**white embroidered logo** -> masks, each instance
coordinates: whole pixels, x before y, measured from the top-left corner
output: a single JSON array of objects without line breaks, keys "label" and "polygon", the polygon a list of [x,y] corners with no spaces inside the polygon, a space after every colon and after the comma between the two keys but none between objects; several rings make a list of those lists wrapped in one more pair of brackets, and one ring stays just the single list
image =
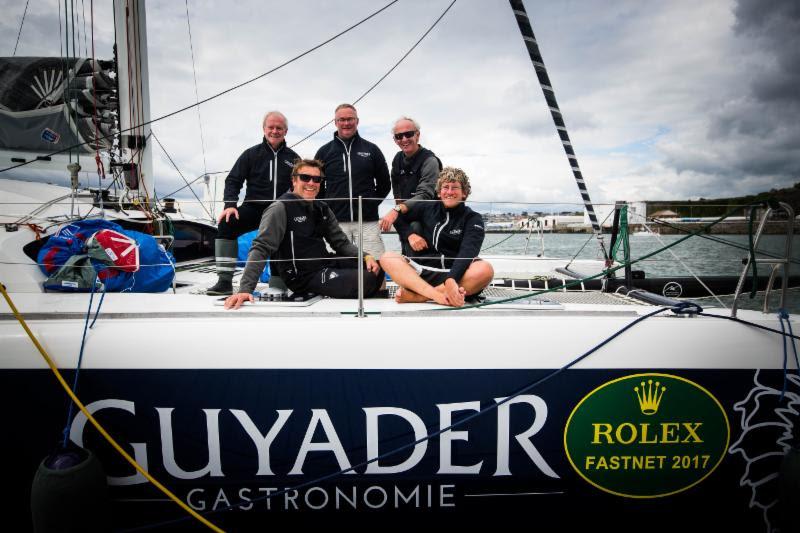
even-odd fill
[{"label": "white embroidered logo", "polygon": [[304,216],[293,217],[295,218],[293,220],[298,223],[301,223],[306,221],[307,220],[307,216],[304,215]]},{"label": "white embroidered logo", "polygon": [[369,152],[357,152],[357,156],[358,155],[364,158],[367,158],[371,156],[371,153]]}]

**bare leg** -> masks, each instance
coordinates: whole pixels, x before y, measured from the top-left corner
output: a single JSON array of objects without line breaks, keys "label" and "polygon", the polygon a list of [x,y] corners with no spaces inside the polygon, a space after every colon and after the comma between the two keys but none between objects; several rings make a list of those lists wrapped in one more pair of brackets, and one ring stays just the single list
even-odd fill
[{"label": "bare leg", "polygon": [[[400,291],[400,297],[395,299],[400,303],[406,303],[432,300],[443,305],[452,305],[448,300],[444,292],[437,290],[420,277],[413,268],[408,263],[404,257],[396,252],[385,252],[380,259],[381,266],[391,277],[404,290]],[[425,300],[417,299],[419,297]]]},{"label": "bare leg", "polygon": [[474,261],[468,268],[461,280],[461,285],[464,289],[467,295],[477,294],[487,286],[492,281],[494,274],[493,268],[489,262],[480,260],[482,261]]}]

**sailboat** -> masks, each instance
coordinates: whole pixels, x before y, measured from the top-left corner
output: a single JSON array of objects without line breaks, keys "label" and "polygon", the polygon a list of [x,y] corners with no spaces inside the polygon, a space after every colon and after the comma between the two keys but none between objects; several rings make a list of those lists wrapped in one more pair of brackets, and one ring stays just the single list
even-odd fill
[{"label": "sailboat", "polygon": [[[37,202],[23,213],[5,212],[0,238],[0,275],[5,303],[0,312],[0,385],[6,397],[7,519],[14,523],[36,523],[30,512],[31,484],[56,444],[91,451],[102,465],[111,506],[106,529],[218,530],[247,531],[288,524],[364,527],[458,527],[488,521],[496,528],[517,523],[543,530],[576,531],[600,527],[617,531],[778,531],[795,501],[797,441],[800,380],[791,350],[798,321],[764,312],[701,307],[644,291],[590,291],[581,285],[604,276],[602,266],[538,295],[531,276],[489,291],[486,303],[454,311],[427,304],[396,304],[392,299],[287,301],[268,299],[230,313],[202,291],[213,282],[213,270],[189,257],[178,263],[172,289],[158,293],[45,292],[33,249],[41,239],[31,221],[48,237],[61,224],[99,212],[122,223],[148,225],[164,245],[170,240],[146,205],[150,175],[144,1],[117,2],[116,23],[137,29],[133,47],[118,41],[117,72],[137,78],[118,83],[139,89],[120,99],[118,148],[129,162],[126,192],[112,200],[75,188],[0,179],[0,187],[15,206]],[[573,168],[580,172],[553,94],[523,3],[510,2],[554,118]],[[498,273],[528,272],[533,257],[488,257]],[[213,237],[203,221],[170,215],[196,234],[195,253]],[[68,397],[56,374],[72,382],[81,410]],[[572,274],[593,265],[572,264]]]}]

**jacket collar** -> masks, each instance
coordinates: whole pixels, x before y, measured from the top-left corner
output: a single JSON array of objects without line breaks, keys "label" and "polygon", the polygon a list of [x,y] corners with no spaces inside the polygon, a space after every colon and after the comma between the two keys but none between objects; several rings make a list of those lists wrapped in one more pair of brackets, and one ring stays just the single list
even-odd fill
[{"label": "jacket collar", "polygon": [[278,147],[275,151],[263,135],[262,137],[262,144],[266,150],[276,153],[283,149],[286,145],[286,143],[285,138]]}]

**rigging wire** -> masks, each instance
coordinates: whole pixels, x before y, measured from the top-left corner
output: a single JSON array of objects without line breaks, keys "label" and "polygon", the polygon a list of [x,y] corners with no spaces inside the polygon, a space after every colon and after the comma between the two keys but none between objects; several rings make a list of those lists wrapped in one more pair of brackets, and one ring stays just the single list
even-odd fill
[{"label": "rigging wire", "polygon": [[[312,53],[351,31],[384,11],[400,0],[391,0],[389,3],[362,19],[322,42],[265,72],[197,102],[142,123],[103,137],[103,139],[113,138],[117,135],[137,129],[171,117],[208,102],[241,88],[269,75]],[[60,154],[87,144],[83,142],[45,155],[49,157]],[[0,169],[0,173],[15,169],[33,163],[33,159]]]},{"label": "rigging wire", "polygon": [[[153,130],[151,129],[152,136],[156,141],[170,162],[186,184],[189,185],[189,183],[170,155],[166,149],[160,141]],[[203,203],[190,185],[189,189],[198,201],[203,208],[206,213],[208,214],[209,218],[213,220],[213,217],[211,213],[207,208],[204,202]],[[172,195],[168,195],[164,198],[171,196]]]},{"label": "rigging wire", "polygon": [[27,11],[28,10],[29,0],[26,0],[26,2],[24,10],[19,29],[16,41],[12,55],[13,58],[16,54],[17,48],[19,43],[21,34],[23,27]]},{"label": "rigging wire", "polygon": [[205,148],[203,129],[199,101],[198,84],[196,70],[191,27],[189,11],[188,0],[185,0],[186,16],[190,48],[192,63],[194,83],[194,88],[197,106],[196,108],[199,128],[199,132],[201,143],[201,148],[203,159],[203,166],[204,174],[207,173],[207,166]]},{"label": "rigging wire", "polygon": [[[395,70],[414,50],[425,38],[443,18],[456,2],[458,0],[453,0],[433,23],[416,42],[390,69],[359,97],[351,103],[354,105],[359,102],[364,98]],[[291,148],[295,147],[321,131],[333,122],[333,118],[305,137],[293,144]]]}]

